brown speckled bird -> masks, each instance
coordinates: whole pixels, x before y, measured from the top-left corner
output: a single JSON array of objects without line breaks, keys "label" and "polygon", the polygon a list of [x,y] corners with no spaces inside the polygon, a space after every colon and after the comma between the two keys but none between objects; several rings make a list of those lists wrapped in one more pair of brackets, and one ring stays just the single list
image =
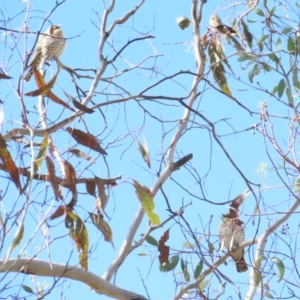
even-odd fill
[{"label": "brown speckled bird", "polygon": [[51,25],[44,34],[39,36],[36,48],[31,62],[27,68],[30,68],[27,74],[24,79],[28,82],[31,78],[33,73],[33,66],[38,67],[44,57],[48,60],[50,60],[58,57],[62,55],[65,49],[66,44],[66,40],[64,37],[63,31],[61,30],[60,25]]},{"label": "brown speckled bird", "polygon": [[223,215],[221,224],[219,228],[219,237],[221,245],[221,248],[226,247],[234,261],[235,261],[236,265],[237,272],[244,272],[248,270],[246,262],[244,258],[244,249],[235,250],[245,239],[245,232],[243,222],[239,219],[238,212],[238,208],[244,200],[248,195],[248,190],[241,195],[240,195],[233,200],[230,207],[229,214],[225,214]]},{"label": "brown speckled bird", "polygon": [[238,33],[232,28],[222,23],[221,19],[220,18],[217,14],[213,14],[210,19],[210,26],[215,29],[219,33],[227,35],[227,34],[232,35],[234,35]]}]

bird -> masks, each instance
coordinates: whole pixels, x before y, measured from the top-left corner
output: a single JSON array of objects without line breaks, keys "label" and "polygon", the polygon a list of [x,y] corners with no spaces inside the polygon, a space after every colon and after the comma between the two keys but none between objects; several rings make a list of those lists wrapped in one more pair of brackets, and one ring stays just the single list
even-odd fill
[{"label": "bird", "polygon": [[244,200],[248,195],[248,189],[246,192],[240,195],[233,200],[231,204],[230,209],[228,214],[223,214],[221,224],[219,227],[219,239],[221,244],[221,248],[226,247],[230,255],[233,259],[235,261],[236,267],[237,272],[242,273],[240,272],[245,272],[249,269],[244,258],[244,248],[235,250],[245,239],[245,232],[244,223],[239,219],[238,212],[238,208]]},{"label": "bird", "polygon": [[232,28],[228,26],[223,24],[220,18],[217,14],[213,14],[210,18],[210,26],[215,29],[216,29],[216,31],[222,34],[228,35],[226,34],[233,35],[237,34],[237,32]]},{"label": "bird", "polygon": [[66,42],[63,32],[60,25],[52,25],[46,30],[45,34],[41,34],[38,39],[37,45],[35,50],[33,56],[32,60],[26,69],[30,68],[26,76],[24,77],[25,81],[29,81],[31,79],[33,72],[33,67],[38,67],[44,57],[47,60],[55,59],[61,56],[65,50]]}]

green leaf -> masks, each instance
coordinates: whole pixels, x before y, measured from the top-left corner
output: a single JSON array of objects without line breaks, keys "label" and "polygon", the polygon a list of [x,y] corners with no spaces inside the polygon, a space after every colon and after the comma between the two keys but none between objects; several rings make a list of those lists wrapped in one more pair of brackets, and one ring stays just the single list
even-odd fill
[{"label": "green leaf", "polygon": [[245,50],[242,46],[234,36],[231,36],[230,39],[230,43],[231,41],[233,42],[235,47],[237,51],[245,51]]},{"label": "green leaf", "polygon": [[237,20],[235,17],[231,25],[232,29],[233,28],[236,26]]},{"label": "green leaf", "polygon": [[139,256],[148,256],[148,254],[144,253],[138,253]]},{"label": "green leaf", "polygon": [[175,255],[173,256],[169,259],[169,263],[164,263],[164,264],[160,266],[160,270],[163,272],[168,272],[174,269],[177,265],[179,261],[179,255]]},{"label": "green leaf", "polygon": [[254,277],[253,279],[256,286],[258,286],[260,284],[261,280],[261,274],[259,269],[261,265],[261,262],[266,259],[265,256],[261,256],[256,260],[254,262]]},{"label": "green leaf", "polygon": [[253,35],[250,32],[247,25],[243,20],[242,18],[242,25],[244,34],[247,42],[250,48],[252,48]]},{"label": "green leaf", "polygon": [[239,55],[238,61],[241,62],[248,60],[255,60],[256,58],[255,56],[247,54],[248,53],[243,53]]},{"label": "green leaf", "polygon": [[289,52],[294,53],[295,51],[295,43],[292,37],[289,37],[288,39],[287,48]]},{"label": "green leaf", "polygon": [[269,38],[269,35],[264,35],[258,39],[257,44],[259,47],[260,51],[264,50],[263,49],[264,44],[263,43],[265,40]]},{"label": "green leaf", "polygon": [[263,11],[259,8],[255,7],[257,8],[254,8],[254,12],[260,16],[265,17],[265,15]]},{"label": "green leaf", "polygon": [[187,269],[184,271],[184,275],[186,282],[190,282],[190,275]]},{"label": "green leaf", "polygon": [[298,192],[299,194],[300,190],[300,179],[299,177],[296,183],[296,188],[297,186],[296,192]]},{"label": "green leaf", "polygon": [[22,224],[20,228],[18,228],[15,236],[12,243],[12,250],[16,248],[20,243],[21,242],[24,235],[24,224]]},{"label": "green leaf", "polygon": [[254,76],[259,74],[261,69],[258,64],[255,64],[253,68],[248,74],[249,79],[252,84],[253,82],[253,80]]},{"label": "green leaf", "polygon": [[218,61],[222,60],[222,63],[223,61],[232,73],[233,75],[234,73],[234,72],[229,63],[224,52],[224,46],[221,41],[222,40],[218,40],[216,46],[216,51],[217,49],[216,53],[219,59],[216,60]]},{"label": "green leaf", "polygon": [[254,273],[254,282],[257,287],[260,283],[261,281],[261,276],[259,271],[255,270]]},{"label": "green leaf", "polygon": [[294,66],[292,61],[290,61],[291,71],[292,73],[293,85],[296,91],[299,91],[300,89],[300,84],[298,76],[298,72],[296,68]]},{"label": "green leaf", "polygon": [[22,288],[27,292],[32,294],[35,292],[31,289],[33,288],[30,288],[30,287],[26,285],[22,285]]},{"label": "green leaf", "polygon": [[288,28],[284,28],[282,31],[282,34],[287,34],[291,32],[292,30],[292,28],[290,27],[286,27]]},{"label": "green leaf", "polygon": [[272,295],[272,293],[271,295],[268,291],[265,295],[265,297],[269,298],[270,299],[275,299]]},{"label": "green leaf", "polygon": [[260,44],[264,41],[269,38],[269,35],[265,35],[261,36],[257,41],[257,44]]},{"label": "green leaf", "polygon": [[275,257],[271,259],[273,260],[272,261],[277,265],[279,272],[279,277],[278,281],[279,283],[282,279],[284,275],[285,271],[285,267],[283,263],[279,258]]},{"label": "green leaf", "polygon": [[263,63],[262,66],[263,70],[267,72],[268,72],[272,71],[272,67],[265,63]]},{"label": "green leaf", "polygon": [[46,133],[44,138],[41,143],[39,152],[38,153],[37,157],[34,163],[34,174],[36,174],[40,167],[43,161],[48,144],[48,138],[49,138],[47,133]]},{"label": "green leaf", "polygon": [[276,43],[276,48],[279,50],[283,49],[282,48],[282,40],[279,38],[281,37],[279,37]]},{"label": "green leaf", "polygon": [[275,6],[271,9],[271,13],[274,14],[276,10],[276,6]]},{"label": "green leaf", "polygon": [[183,273],[185,269],[185,264],[183,259],[181,257],[181,267]]},{"label": "green leaf", "polygon": [[272,54],[274,53],[270,54],[267,56],[277,64],[279,61],[278,57],[274,54]]},{"label": "green leaf", "polygon": [[290,106],[293,107],[294,107],[293,98],[292,94],[289,88],[287,86],[286,91],[286,93],[288,100]]},{"label": "green leaf", "polygon": [[256,261],[255,259],[254,265],[256,268],[260,268],[261,264],[262,261],[266,259],[265,256],[261,255],[263,256],[260,256]]},{"label": "green leaf", "polygon": [[150,244],[154,246],[158,246],[158,244],[157,240],[153,237],[149,235],[150,236],[147,236],[145,240]]},{"label": "green leaf", "polygon": [[195,270],[194,275],[194,279],[197,279],[200,275],[203,269],[203,261],[201,260],[198,264]]},{"label": "green leaf", "polygon": [[278,85],[276,85],[271,91],[270,93],[274,95],[277,93],[278,89]]},{"label": "green leaf", "polygon": [[188,242],[183,242],[182,247],[187,249],[191,249],[195,248],[195,244]]},{"label": "green leaf", "polygon": [[300,52],[300,36],[299,32],[297,32],[296,37],[297,51],[298,55]]},{"label": "green leaf", "polygon": [[285,83],[284,79],[282,79],[279,81],[278,88],[278,94],[279,98],[281,98],[284,92],[285,88]]},{"label": "green leaf", "polygon": [[204,290],[210,282],[210,280],[205,280],[205,281],[200,283],[199,285],[199,289],[201,290]]},{"label": "green leaf", "polygon": [[182,258],[181,261],[181,268],[184,275],[186,281],[189,282],[190,280],[190,275],[187,269],[187,262],[184,262]]}]

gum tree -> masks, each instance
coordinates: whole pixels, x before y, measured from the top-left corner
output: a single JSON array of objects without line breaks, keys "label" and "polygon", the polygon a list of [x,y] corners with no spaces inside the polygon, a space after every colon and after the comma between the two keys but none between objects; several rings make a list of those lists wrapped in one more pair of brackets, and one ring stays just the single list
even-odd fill
[{"label": "gum tree", "polygon": [[[159,20],[153,20],[153,29],[143,29],[143,9],[159,10],[145,0],[130,6],[113,1],[93,9],[92,23],[87,19],[84,26],[93,28],[85,45],[83,33],[68,35],[64,32],[67,44],[74,56],[47,57],[44,53],[39,64],[32,65],[33,79],[26,85],[24,79],[38,40],[51,34],[53,15],[67,12],[69,1],[56,2],[46,14],[38,10],[39,29],[35,30],[34,2],[24,1],[27,6],[12,18],[5,14],[1,23],[2,43],[1,80],[2,96],[0,149],[1,169],[1,294],[17,298],[35,294],[40,300],[62,288],[61,294],[68,294],[64,289],[67,279],[84,283],[98,294],[117,299],[150,299],[162,295],[153,282],[145,283],[148,272],[163,282],[175,284],[176,289],[167,293],[177,299],[215,299],[232,296],[242,299],[296,297],[299,275],[297,270],[298,226],[296,222],[298,205],[298,93],[300,86],[298,75],[298,59],[300,43],[298,4],[251,1],[216,7],[203,1],[192,0],[190,4],[190,15],[178,16],[172,26],[176,36],[189,32],[189,41],[172,42],[164,41],[166,48],[160,47],[164,31]],[[222,230],[232,227],[233,234],[225,241],[219,240],[219,224],[227,217],[229,221]],[[124,284],[128,271],[140,281],[129,288]],[[47,278],[47,285],[41,286],[37,279],[43,276]],[[245,238],[239,236],[238,225],[244,232]],[[101,266],[96,268],[95,261],[101,261]]]}]

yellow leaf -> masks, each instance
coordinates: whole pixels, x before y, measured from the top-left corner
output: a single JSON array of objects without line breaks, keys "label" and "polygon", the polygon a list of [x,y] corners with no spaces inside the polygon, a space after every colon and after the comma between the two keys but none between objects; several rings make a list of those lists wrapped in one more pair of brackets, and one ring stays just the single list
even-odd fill
[{"label": "yellow leaf", "polygon": [[18,227],[18,230],[14,238],[12,245],[12,249],[14,249],[19,245],[23,238],[24,234],[24,227],[23,223],[19,229]]},{"label": "yellow leaf", "polygon": [[70,232],[70,237],[75,241],[77,249],[79,253],[79,259],[82,269],[83,267],[86,271],[88,268],[88,249],[89,245],[88,234],[85,224],[82,221],[79,216],[72,212],[68,212],[66,215],[65,222],[67,228],[69,228]]},{"label": "yellow leaf", "polygon": [[233,97],[232,96],[231,91],[230,90],[227,84],[228,83],[224,83],[220,85],[222,91],[229,96]]},{"label": "yellow leaf", "polygon": [[141,202],[143,208],[148,216],[149,219],[152,224],[157,225],[159,226],[161,223],[159,217],[154,211],[155,205],[153,199],[154,196],[148,188],[139,184],[137,180],[133,180],[134,184],[133,184],[136,190],[136,193],[138,198]]},{"label": "yellow leaf", "polygon": [[38,153],[36,160],[34,163],[34,174],[36,174],[36,173],[40,167],[43,161],[48,144],[48,133],[46,133],[44,138],[41,143],[39,152]]}]

